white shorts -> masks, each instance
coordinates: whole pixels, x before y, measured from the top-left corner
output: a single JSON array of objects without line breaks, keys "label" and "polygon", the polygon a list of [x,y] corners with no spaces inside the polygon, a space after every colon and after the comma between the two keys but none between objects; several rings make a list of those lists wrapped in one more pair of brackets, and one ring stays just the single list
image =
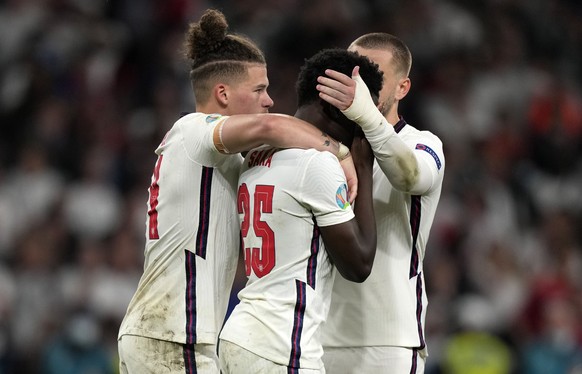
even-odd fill
[{"label": "white shorts", "polygon": [[378,347],[354,347],[346,348],[324,347],[323,361],[327,372],[335,374],[364,374],[368,373],[372,374],[379,373],[404,374],[420,374],[424,373],[425,363],[425,359],[417,349],[387,346],[382,346]]},{"label": "white shorts", "polygon": [[123,335],[118,342],[119,360],[119,366],[120,374],[163,374],[188,374],[192,373],[205,374],[220,374],[216,352],[216,346],[211,344],[201,344],[189,345],[137,336],[131,335]]},{"label": "white shorts", "polygon": [[220,340],[219,345],[219,359],[223,374],[286,374],[290,373],[303,374],[325,374],[325,369],[320,370],[306,369],[301,369],[291,372],[287,366],[281,365],[257,355],[233,343],[224,340]]}]

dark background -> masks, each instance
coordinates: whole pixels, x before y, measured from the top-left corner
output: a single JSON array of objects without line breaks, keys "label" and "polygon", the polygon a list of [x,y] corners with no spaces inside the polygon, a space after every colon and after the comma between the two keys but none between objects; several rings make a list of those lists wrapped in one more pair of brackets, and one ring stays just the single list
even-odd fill
[{"label": "dark background", "polygon": [[188,22],[197,20],[208,6],[225,12],[232,30],[252,37],[267,54],[273,112],[295,113],[294,82],[303,60],[324,47],[346,47],[356,36],[373,31],[391,32],[405,41],[413,52],[412,89],[399,108],[402,115],[415,127],[433,132],[443,140],[447,163],[443,191],[428,245],[424,268],[429,299],[426,334],[429,347],[427,373],[582,373],[582,252],[581,247],[582,167],[582,4],[574,0],[406,0],[261,0],[233,1],[139,0],[3,0],[0,9],[0,373],[104,373],[116,371],[116,333],[127,304],[141,275],[147,192],[158,143],[182,111],[194,111],[187,66],[179,52]]}]

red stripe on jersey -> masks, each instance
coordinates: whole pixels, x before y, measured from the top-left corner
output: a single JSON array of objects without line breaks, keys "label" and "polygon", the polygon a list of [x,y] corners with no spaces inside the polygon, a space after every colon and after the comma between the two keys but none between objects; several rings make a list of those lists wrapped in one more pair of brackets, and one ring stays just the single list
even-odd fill
[{"label": "red stripe on jersey", "polygon": [[150,208],[148,211],[149,220],[148,225],[148,236],[150,240],[159,239],[158,224],[158,213],[157,209],[159,201],[159,181],[160,169],[163,158],[163,155],[160,155],[157,160],[155,165],[154,170],[152,177],[152,182],[149,189],[149,204]]}]

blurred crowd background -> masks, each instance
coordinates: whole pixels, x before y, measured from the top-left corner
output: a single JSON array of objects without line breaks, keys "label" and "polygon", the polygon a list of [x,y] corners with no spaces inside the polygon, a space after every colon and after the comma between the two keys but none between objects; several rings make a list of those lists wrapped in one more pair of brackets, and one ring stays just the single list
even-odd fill
[{"label": "blurred crowd background", "polygon": [[180,54],[185,27],[210,7],[224,11],[232,30],[252,37],[267,53],[273,112],[295,113],[294,82],[303,60],[324,47],[346,47],[359,34],[374,31],[391,32],[404,40],[413,52],[412,91],[401,104],[401,114],[414,126],[434,132],[444,143],[447,164],[444,187],[427,250],[424,268],[429,296],[427,324],[428,359],[427,374],[455,373],[582,373],[582,4],[577,0],[246,0],[235,1],[141,0],[0,0],[0,373],[116,373],[117,360],[116,332],[142,270],[147,191],[155,158],[154,149],[181,112],[195,110],[188,78],[188,65]]}]

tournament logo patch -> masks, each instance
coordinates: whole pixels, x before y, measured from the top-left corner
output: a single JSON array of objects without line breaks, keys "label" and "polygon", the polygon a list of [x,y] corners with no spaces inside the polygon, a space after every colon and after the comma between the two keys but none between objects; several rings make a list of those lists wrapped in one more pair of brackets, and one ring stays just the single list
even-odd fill
[{"label": "tournament logo patch", "polygon": [[436,163],[437,167],[437,168],[439,171],[442,165],[440,160],[438,156],[434,150],[428,146],[423,144],[420,144],[420,143],[416,145],[415,149],[420,150],[426,151],[428,153],[433,157]]},{"label": "tournament logo patch", "polygon": [[342,209],[346,209],[350,204],[347,198],[347,186],[343,183],[338,189],[336,193],[336,202],[338,206]]},{"label": "tournament logo patch", "polygon": [[205,120],[207,124],[217,120],[223,116],[219,114],[210,114],[212,115],[208,115]]}]

